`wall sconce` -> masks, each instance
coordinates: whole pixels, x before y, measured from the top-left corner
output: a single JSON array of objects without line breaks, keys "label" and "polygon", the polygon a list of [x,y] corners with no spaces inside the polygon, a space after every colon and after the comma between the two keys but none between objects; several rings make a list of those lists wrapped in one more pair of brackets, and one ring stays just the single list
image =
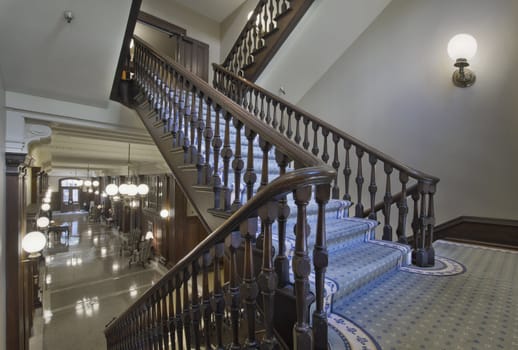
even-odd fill
[{"label": "wall sconce", "polygon": [[51,207],[49,203],[45,203],[41,205],[41,209],[42,211],[46,211],[50,210],[50,206]]},{"label": "wall sconce", "polygon": [[469,66],[468,60],[474,56],[477,50],[477,43],[474,37],[468,34],[457,34],[449,41],[447,49],[449,56],[455,61],[454,66],[458,68],[458,70],[454,71],[452,78],[453,84],[458,87],[468,87],[474,84],[477,76],[470,70],[465,67]]},{"label": "wall sconce", "polygon": [[73,12],[68,10],[65,10],[64,13],[64,19],[65,19],[67,23],[71,23],[72,19],[73,21],[74,16]]},{"label": "wall sconce", "polygon": [[25,252],[29,253],[29,258],[35,258],[41,255],[39,251],[42,251],[45,246],[47,242],[46,237],[42,232],[37,231],[33,231],[25,235],[22,240],[22,248]]}]

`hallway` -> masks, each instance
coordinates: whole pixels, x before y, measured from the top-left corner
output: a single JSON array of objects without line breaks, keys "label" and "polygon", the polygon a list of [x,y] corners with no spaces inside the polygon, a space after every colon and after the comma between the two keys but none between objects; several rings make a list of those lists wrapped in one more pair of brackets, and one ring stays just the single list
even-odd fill
[{"label": "hallway", "polygon": [[114,317],[123,312],[144,291],[160,278],[160,273],[149,265],[144,269],[139,265],[128,266],[128,256],[119,256],[119,239],[117,231],[104,224],[89,222],[87,213],[75,213],[71,214],[54,214],[56,225],[68,225],[71,231],[68,246],[64,234],[61,238],[51,240],[45,254],[46,261],[45,286],[43,293],[43,350],[71,349],[84,350],[102,349],[106,347],[103,331],[105,326]]}]

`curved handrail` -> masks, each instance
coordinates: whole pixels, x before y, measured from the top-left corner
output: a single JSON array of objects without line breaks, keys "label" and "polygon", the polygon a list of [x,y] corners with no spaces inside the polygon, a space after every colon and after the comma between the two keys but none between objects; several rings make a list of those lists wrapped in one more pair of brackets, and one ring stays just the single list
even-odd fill
[{"label": "curved handrail", "polygon": [[147,48],[155,56],[163,60],[177,71],[187,78],[189,82],[193,83],[206,99],[210,99],[231,115],[237,118],[242,122],[260,135],[266,141],[276,146],[276,148],[292,160],[305,167],[320,166],[326,165],[317,158],[306,152],[301,152],[300,148],[291,141],[286,139],[279,132],[274,132],[270,127],[259,121],[251,114],[246,111],[236,103],[220,92],[213,88],[206,82],[189,71],[169,56],[162,54],[158,50],[135,35],[134,40]]},{"label": "curved handrail", "polygon": [[228,75],[249,87],[260,92],[269,98],[277,101],[293,111],[309,119],[313,122],[335,134],[338,135],[352,144],[359,147],[368,153],[373,154],[379,159],[390,164],[395,168],[408,174],[416,179],[431,183],[433,184],[439,182],[439,178],[420,171],[401,162],[379,150],[365,143],[317,117],[285,100],[263,88],[239,76],[224,68],[223,66],[213,63],[213,68],[216,70]]},{"label": "curved handrail", "polygon": [[201,258],[204,253],[225,239],[239,224],[253,215],[260,207],[268,202],[279,198],[299,188],[311,185],[316,185],[329,183],[335,176],[334,170],[324,167],[312,167],[295,170],[277,178],[263,188],[250,200],[238,210],[227,220],[193,249],[173,267],[154,285],[150,288],[133,303],[131,307],[106,326],[105,333],[109,333],[116,325],[118,319],[122,319],[133,312],[137,308],[143,304],[159,289],[168,281],[180,272],[189,267],[191,263],[197,259]]}]

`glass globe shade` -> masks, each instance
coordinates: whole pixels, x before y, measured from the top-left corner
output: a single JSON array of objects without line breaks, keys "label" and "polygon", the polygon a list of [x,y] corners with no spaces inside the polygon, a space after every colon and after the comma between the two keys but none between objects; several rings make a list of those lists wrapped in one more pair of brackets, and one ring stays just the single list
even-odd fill
[{"label": "glass globe shade", "polygon": [[92,186],[94,187],[98,187],[100,183],[98,182],[100,181],[95,180],[93,181],[92,182]]},{"label": "glass globe shade", "polygon": [[133,196],[137,195],[138,191],[138,189],[136,185],[134,184],[129,184],[127,190],[127,195],[132,196]]},{"label": "glass globe shade", "polygon": [[89,180],[85,180],[84,183],[85,186],[88,187],[92,186],[92,181]]},{"label": "glass globe shade", "polygon": [[42,232],[36,231],[32,231],[25,235],[22,240],[22,249],[26,252],[32,255],[41,251],[45,247],[46,243],[46,236]]},{"label": "glass globe shade", "polygon": [[50,222],[49,218],[42,216],[43,217],[39,217],[36,222],[37,226],[41,228],[44,228],[48,226]]},{"label": "glass globe shade", "polygon": [[94,193],[95,195],[99,195],[99,191],[97,190],[95,190]]},{"label": "glass globe shade", "polygon": [[138,190],[138,194],[141,195],[147,195],[149,193],[149,189],[148,185],[144,184],[140,184],[137,188]]},{"label": "glass globe shade", "polygon": [[43,203],[50,203],[51,199],[50,201],[50,198],[46,197],[42,199]]},{"label": "glass globe shade", "polygon": [[93,189],[92,188],[88,188],[88,193],[93,193]]},{"label": "glass globe shade", "polygon": [[76,186],[81,187],[83,184],[83,180],[77,180],[76,182]]},{"label": "glass globe shade", "polygon": [[149,232],[146,232],[145,239],[148,240],[152,240],[153,238],[153,233],[151,231],[147,231]]},{"label": "glass globe shade", "polygon": [[106,186],[105,191],[107,195],[113,196],[117,194],[118,193],[118,189],[117,185],[113,184],[110,184]]},{"label": "glass globe shade", "polygon": [[121,184],[118,189],[120,194],[122,195],[126,195],[128,190],[128,187],[129,185],[125,183],[123,184]]},{"label": "glass globe shade", "polygon": [[163,218],[167,218],[169,215],[169,211],[166,209],[162,209],[160,212],[160,216]]},{"label": "glass globe shade", "polygon": [[454,60],[459,58],[463,58],[469,60],[474,56],[477,50],[477,43],[476,39],[472,36],[468,34],[458,34],[453,37],[450,40],[447,47],[448,55]]},{"label": "glass globe shade", "polygon": [[50,204],[46,203],[45,203],[41,205],[41,209],[44,211],[46,211],[50,210]]},{"label": "glass globe shade", "polygon": [[101,197],[105,198],[107,196],[106,192],[103,191],[101,194]]}]

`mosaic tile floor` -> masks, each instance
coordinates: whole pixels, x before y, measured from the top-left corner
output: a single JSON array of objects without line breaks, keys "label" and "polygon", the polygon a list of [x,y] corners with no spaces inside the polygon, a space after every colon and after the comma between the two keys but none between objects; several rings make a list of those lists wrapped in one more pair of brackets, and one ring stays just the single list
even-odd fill
[{"label": "mosaic tile floor", "polygon": [[465,271],[450,276],[440,275],[427,275],[400,270],[392,272],[369,286],[354,293],[340,303],[333,305],[332,312],[351,321],[372,336],[374,341],[365,346],[355,347],[361,349],[486,349],[518,349],[518,268],[518,252],[438,241],[434,244],[437,255],[445,258],[445,265],[449,259],[460,263],[455,269],[465,266]]}]

